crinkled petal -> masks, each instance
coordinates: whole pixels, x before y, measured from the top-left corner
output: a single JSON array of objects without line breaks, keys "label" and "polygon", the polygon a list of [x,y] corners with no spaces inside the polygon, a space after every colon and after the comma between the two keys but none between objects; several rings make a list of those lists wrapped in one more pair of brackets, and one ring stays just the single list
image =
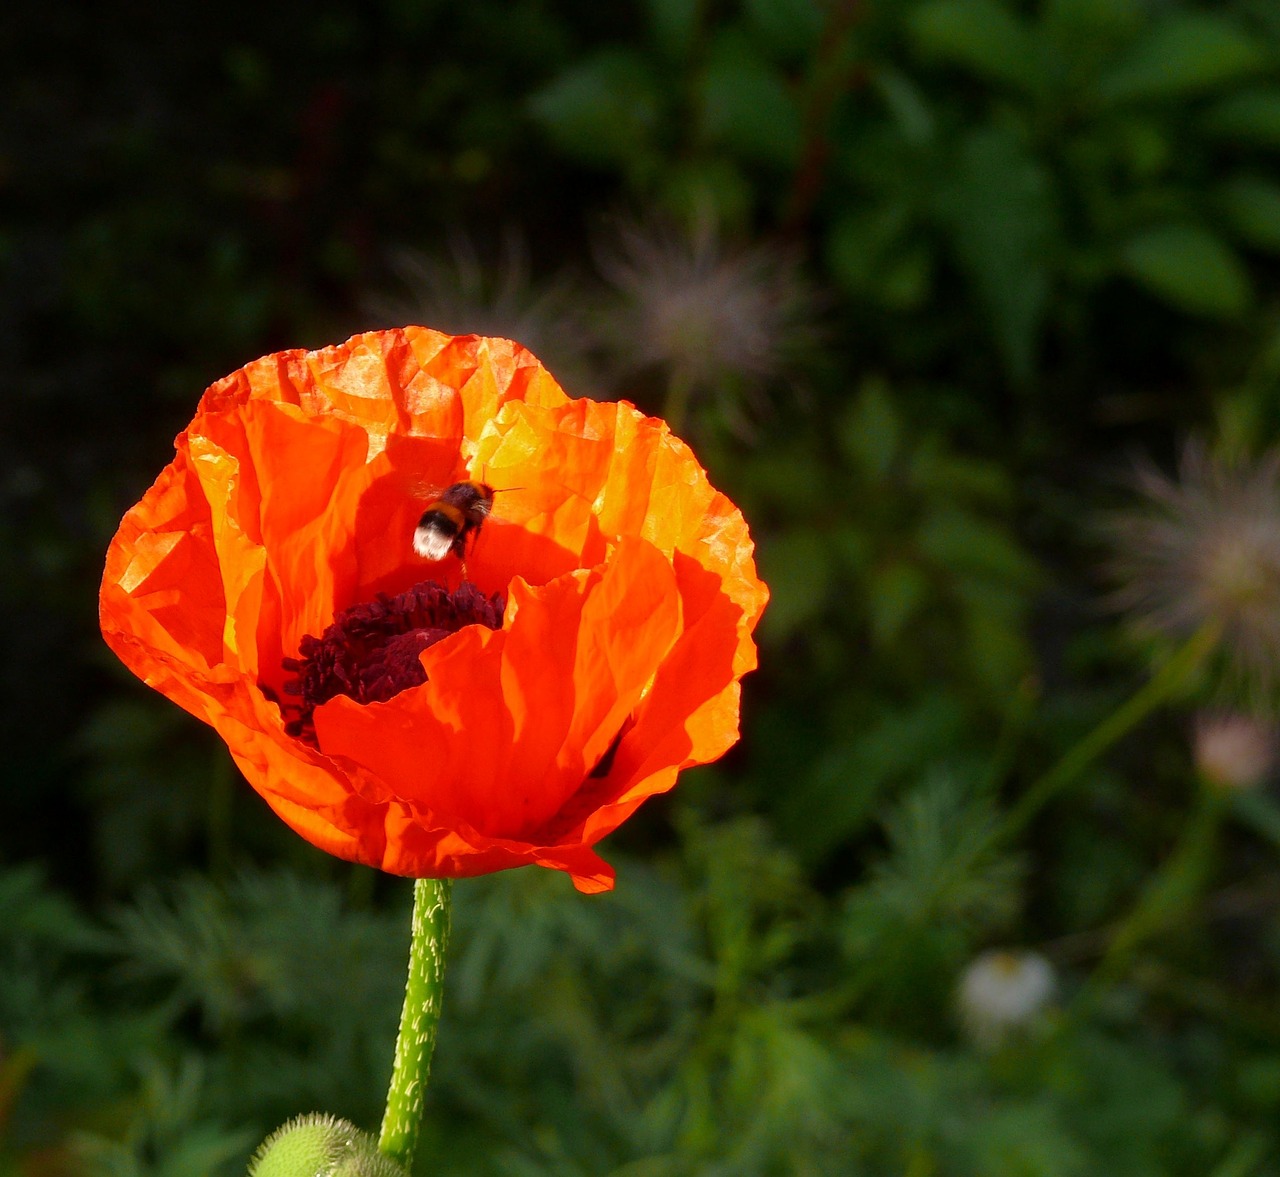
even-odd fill
[{"label": "crinkled petal", "polygon": [[[401,874],[461,876],[534,863],[566,871],[584,892],[612,887],[612,871],[590,848],[648,797],[671,788],[681,768],[716,758],[737,739],[739,679],[756,664],[752,632],[767,598],[741,514],[710,483],[686,444],[629,405],[570,400],[530,353],[515,343],[409,328],[361,335],[333,348],[267,355],[207,390],[170,466],[124,519],[109,551],[100,597],[102,632],[134,673],[219,731],[247,779],[290,826],[328,852]],[[455,585],[462,574],[456,557],[431,566],[413,554],[409,538],[425,501],[450,482],[478,476],[498,490],[494,513],[468,550],[467,573],[484,591],[509,595],[502,630],[470,626],[423,652],[427,683],[367,706],[340,695],[314,710],[318,747],[285,733],[283,663],[345,608],[432,578]]]},{"label": "crinkled petal", "polygon": [[539,588],[514,582],[503,631],[472,626],[426,650],[421,656],[429,681],[384,703],[362,705],[342,695],[317,708],[314,717],[319,746],[328,755],[358,766],[391,786],[397,797],[422,813],[424,822],[451,827],[464,823],[485,834],[528,841],[583,784],[641,700],[679,634],[680,608],[672,566],[648,543],[628,539],[601,568],[572,573]]}]

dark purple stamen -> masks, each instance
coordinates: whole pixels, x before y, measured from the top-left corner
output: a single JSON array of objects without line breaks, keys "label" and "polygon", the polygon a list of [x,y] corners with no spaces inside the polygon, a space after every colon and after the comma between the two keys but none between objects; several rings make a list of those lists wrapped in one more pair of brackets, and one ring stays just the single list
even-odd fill
[{"label": "dark purple stamen", "polygon": [[424,649],[468,624],[482,624],[494,629],[501,628],[506,601],[500,592],[488,597],[473,584],[465,581],[453,592],[435,581],[425,581],[394,597],[379,593],[374,600],[341,610],[319,638],[306,634],[300,643],[299,657],[283,659],[284,670],[295,676],[284,683],[284,692],[300,699],[298,704],[284,704],[284,710],[298,713],[285,724],[286,733],[315,744],[314,709],[338,695],[346,695],[361,703],[384,702],[404,690],[427,681],[418,656]]}]

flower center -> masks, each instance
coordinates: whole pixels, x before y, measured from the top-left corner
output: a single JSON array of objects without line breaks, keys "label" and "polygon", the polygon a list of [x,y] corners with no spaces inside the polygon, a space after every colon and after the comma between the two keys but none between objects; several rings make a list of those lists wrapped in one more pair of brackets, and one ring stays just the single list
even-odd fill
[{"label": "flower center", "polygon": [[284,683],[284,692],[301,700],[283,708],[298,714],[285,723],[285,732],[315,745],[314,708],[341,694],[362,703],[385,702],[404,690],[422,684],[428,678],[418,658],[421,652],[466,625],[481,624],[496,630],[501,627],[506,600],[500,592],[488,597],[473,584],[465,581],[453,592],[435,581],[425,581],[394,597],[379,593],[374,600],[349,607],[337,613],[320,638],[308,634],[301,639],[298,658],[284,658],[283,666],[293,677]]}]

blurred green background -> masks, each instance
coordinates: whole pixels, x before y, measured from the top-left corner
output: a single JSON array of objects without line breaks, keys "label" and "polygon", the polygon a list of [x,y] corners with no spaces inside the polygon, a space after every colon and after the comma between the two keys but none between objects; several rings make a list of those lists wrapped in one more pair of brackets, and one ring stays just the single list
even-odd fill
[{"label": "blurred green background", "polygon": [[[405,322],[519,338],[577,395],[623,396],[672,420],[751,522],[773,601],[761,629],[761,670],[747,682],[742,746],[650,806],[604,847],[620,876],[615,894],[584,899],[561,876],[530,870],[462,883],[420,1173],[487,1177],[1280,1175],[1280,820],[1267,764],[1230,794],[1196,769],[1196,715],[1228,705],[1212,674],[1198,676],[1022,821],[1017,799],[1148,680],[1172,647],[1108,607],[1106,511],[1132,503],[1135,454],[1173,470],[1188,437],[1238,466],[1260,460],[1280,431],[1280,13],[1274,0],[655,0],[614,5],[585,0],[19,5],[0,16],[6,92],[0,146],[0,591],[5,635],[0,668],[0,1174],[231,1175],[287,1116],[320,1108],[377,1129],[403,981],[410,885],[327,859],[286,831],[242,782],[209,732],[116,667],[96,632],[102,554],[122,513],[156,476],[205,385],[260,354]],[[1255,693],[1244,721],[1273,737]]]}]

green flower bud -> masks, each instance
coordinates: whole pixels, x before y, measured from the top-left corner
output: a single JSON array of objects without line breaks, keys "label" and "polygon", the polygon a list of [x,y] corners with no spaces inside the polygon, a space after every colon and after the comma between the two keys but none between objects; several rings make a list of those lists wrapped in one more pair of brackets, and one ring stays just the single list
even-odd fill
[{"label": "green flower bud", "polygon": [[407,1177],[405,1170],[378,1151],[376,1139],[347,1121],[323,1113],[313,1113],[291,1120],[271,1134],[259,1148],[250,1162],[249,1177]]}]

